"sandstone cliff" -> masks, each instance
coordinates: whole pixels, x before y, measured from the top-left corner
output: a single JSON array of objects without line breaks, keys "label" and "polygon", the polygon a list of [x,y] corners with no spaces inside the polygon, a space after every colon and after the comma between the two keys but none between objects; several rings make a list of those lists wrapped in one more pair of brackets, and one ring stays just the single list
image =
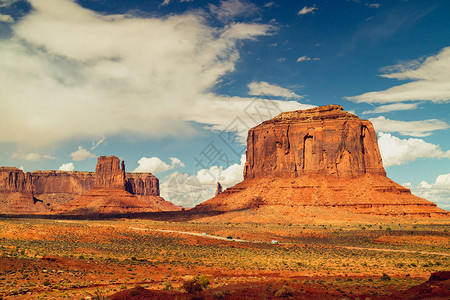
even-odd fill
[{"label": "sandstone cliff", "polygon": [[41,202],[37,202],[33,197],[30,175],[25,173],[20,169],[7,167],[0,167],[0,212],[5,213],[23,213],[44,211],[47,210],[46,206]]},{"label": "sandstone cliff", "polygon": [[119,158],[112,156],[108,157],[102,156],[98,158],[98,162],[96,166],[95,177],[95,187],[112,188],[122,189],[125,190],[125,168],[124,161],[120,162]]},{"label": "sandstone cliff", "polygon": [[386,175],[382,165],[382,160],[379,152],[375,130],[369,121],[361,119],[354,115],[344,111],[341,106],[331,105],[303,111],[295,111],[282,113],[273,119],[267,121],[249,130],[247,142],[247,160],[244,173],[244,178],[252,178],[273,176],[278,177],[296,177],[308,174],[330,175],[340,177],[354,177],[366,174],[373,174]]},{"label": "sandstone cliff", "polygon": [[286,215],[301,217],[317,217],[340,218],[345,214],[393,216],[434,217],[446,217],[448,213],[427,200],[412,195],[409,190],[387,178],[379,151],[376,134],[371,123],[345,111],[336,104],[302,111],[285,112],[249,130],[247,141],[247,160],[244,171],[244,181],[230,188],[213,198],[197,206],[193,211],[210,211],[241,212],[247,210],[259,211],[256,215],[252,214],[252,220],[261,218],[264,214],[279,217]]},{"label": "sandstone cliff", "polygon": [[102,157],[98,160],[102,162],[98,167],[98,179],[95,172],[65,171],[37,171],[25,173],[21,169],[5,167],[0,167],[0,213],[49,213],[59,205],[66,204],[97,186],[124,189],[146,203],[158,208],[160,210],[179,210],[180,208],[167,201],[160,197],[159,186],[159,179],[150,173],[125,173],[124,163],[120,166],[120,162],[118,158],[112,158]]},{"label": "sandstone cliff", "polygon": [[[132,175],[128,185],[126,180],[125,165],[123,161],[120,164],[120,160],[114,156],[108,157],[102,156],[98,158],[95,175],[95,183],[92,189],[84,193],[80,196],[69,202],[59,206],[55,209],[56,213],[62,214],[81,215],[115,214],[153,212],[167,210],[170,208],[177,211],[176,206],[172,206],[157,195],[151,194],[157,190],[144,191],[145,185],[141,178],[148,179],[150,185],[153,183],[152,178],[142,174]],[[145,200],[138,198],[134,193],[139,192],[144,193]],[[126,190],[127,186],[133,190],[131,192]],[[138,188],[136,188],[136,182],[138,182]]]}]

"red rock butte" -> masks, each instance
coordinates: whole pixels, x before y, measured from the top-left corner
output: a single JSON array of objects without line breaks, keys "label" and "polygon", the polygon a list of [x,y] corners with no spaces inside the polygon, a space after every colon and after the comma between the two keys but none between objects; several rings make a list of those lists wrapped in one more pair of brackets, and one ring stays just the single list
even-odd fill
[{"label": "red rock butte", "polygon": [[306,110],[285,112],[249,130],[247,140],[246,163],[244,169],[244,181],[224,191],[213,198],[197,206],[193,211],[211,211],[236,212],[250,209],[258,211],[269,219],[271,214],[291,214],[299,217],[306,216],[339,217],[345,215],[350,217],[355,214],[365,214],[389,216],[434,217],[447,217],[448,213],[431,202],[411,194],[410,190],[399,185],[388,178],[383,167],[376,134],[371,122],[344,111],[342,107],[337,105],[329,105]]},{"label": "red rock butte", "polygon": [[25,173],[21,169],[6,167],[0,167],[0,212],[7,214],[52,214],[56,213],[65,214],[102,214],[165,211],[176,211],[182,209],[160,197],[159,180],[150,173],[126,173],[124,162],[113,156],[109,157],[101,156],[98,160],[95,172],[38,171]]}]

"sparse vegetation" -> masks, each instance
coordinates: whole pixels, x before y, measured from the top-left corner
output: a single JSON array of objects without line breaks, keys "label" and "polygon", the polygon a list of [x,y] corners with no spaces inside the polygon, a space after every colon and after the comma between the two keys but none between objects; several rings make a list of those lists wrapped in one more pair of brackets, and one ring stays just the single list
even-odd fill
[{"label": "sparse vegetation", "polygon": [[[367,295],[378,295],[390,288],[401,290],[417,283],[432,272],[450,269],[449,256],[439,255],[450,251],[448,225],[428,225],[416,224],[409,226],[390,223],[384,224],[352,224],[332,225],[312,224],[304,225],[227,223],[223,224],[188,222],[173,223],[169,222],[144,220],[86,221],[67,221],[12,219],[1,219],[0,224],[0,297],[40,291],[41,297],[45,291],[49,298],[80,298],[85,291],[95,298],[98,285],[102,286],[101,297],[137,284],[153,289],[188,292],[192,294],[209,292],[215,299],[222,299],[231,291],[215,289],[226,285],[244,285],[251,281],[263,282],[274,280],[274,285],[264,294],[273,297],[288,297],[306,287],[328,290],[342,289],[344,298],[350,295],[353,287]],[[239,242],[148,230],[137,230],[131,228],[158,229],[202,233],[224,237],[237,236],[249,242]],[[278,284],[269,274],[281,274],[286,278],[300,276],[306,272],[317,276],[315,280]],[[277,245],[270,244],[272,240],[280,241]],[[333,279],[322,280],[323,275]],[[294,288],[295,284],[301,285],[300,289]],[[193,280],[184,280],[188,275]]]}]

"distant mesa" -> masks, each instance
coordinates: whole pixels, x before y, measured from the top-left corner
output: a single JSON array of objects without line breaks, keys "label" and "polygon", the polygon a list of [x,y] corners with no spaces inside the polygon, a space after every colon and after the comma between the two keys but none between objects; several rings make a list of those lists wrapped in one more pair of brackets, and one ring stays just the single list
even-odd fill
[{"label": "distant mesa", "polygon": [[247,141],[246,162],[244,172],[244,181],[227,189],[213,198],[197,206],[193,211],[209,211],[232,212],[237,216],[246,210],[259,212],[254,216],[273,221],[278,217],[286,216],[286,219],[298,217],[349,218],[360,215],[427,217],[447,217],[448,213],[431,202],[415,196],[407,189],[387,178],[378,146],[376,133],[371,123],[343,110],[341,106],[329,105],[306,110],[285,112],[249,130]]},{"label": "distant mesa", "polygon": [[150,173],[126,173],[124,162],[113,156],[109,157],[101,156],[98,160],[95,172],[38,171],[25,173],[21,169],[5,167],[0,167],[0,205],[1,213],[6,214],[112,214],[163,211],[177,211],[182,209],[163,199],[160,195],[158,178]]}]

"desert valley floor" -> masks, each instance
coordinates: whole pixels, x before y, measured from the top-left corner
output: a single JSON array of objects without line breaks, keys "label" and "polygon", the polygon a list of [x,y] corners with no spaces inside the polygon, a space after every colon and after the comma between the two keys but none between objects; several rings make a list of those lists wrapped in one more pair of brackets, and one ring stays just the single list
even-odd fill
[{"label": "desert valley floor", "polygon": [[[297,299],[400,299],[438,295],[443,299],[449,296],[449,280],[425,284],[431,273],[450,270],[450,225],[446,219],[399,219],[376,217],[358,221],[305,222],[301,224],[212,223],[203,218],[184,221],[156,220],[157,212],[147,218],[133,219],[126,218],[106,220],[74,220],[7,218],[0,219],[0,297],[4,299],[103,299],[116,293],[115,299],[141,299],[143,295],[159,299],[243,299],[274,299],[287,297]],[[200,282],[199,288],[189,289],[188,282]]]}]

